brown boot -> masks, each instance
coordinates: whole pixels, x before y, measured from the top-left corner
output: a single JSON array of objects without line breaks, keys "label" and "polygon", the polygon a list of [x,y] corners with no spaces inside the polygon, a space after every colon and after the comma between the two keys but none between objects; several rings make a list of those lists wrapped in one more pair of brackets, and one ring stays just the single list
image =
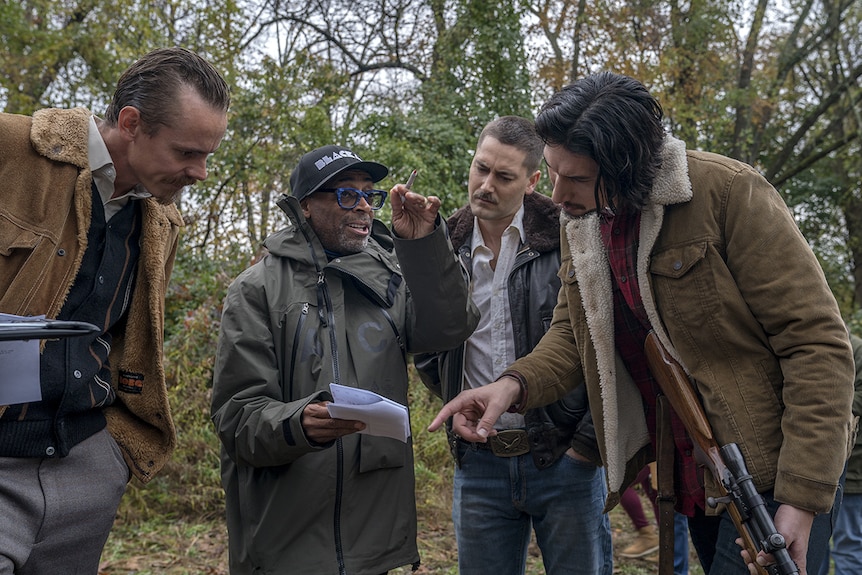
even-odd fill
[{"label": "brown boot", "polygon": [[659,546],[659,538],[655,525],[648,525],[638,530],[638,534],[633,543],[621,551],[620,556],[628,558],[639,558],[655,552]]}]

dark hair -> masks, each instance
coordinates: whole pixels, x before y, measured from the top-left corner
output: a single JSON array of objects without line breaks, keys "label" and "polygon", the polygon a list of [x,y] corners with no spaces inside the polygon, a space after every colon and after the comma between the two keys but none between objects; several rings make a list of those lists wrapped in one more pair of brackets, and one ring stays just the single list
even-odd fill
[{"label": "dark hair", "polygon": [[502,144],[514,147],[525,153],[524,164],[529,175],[539,169],[543,156],[544,142],[539,136],[533,121],[517,116],[502,116],[490,122],[483,128],[478,140],[478,146],[488,136],[495,138]]},{"label": "dark hair", "polygon": [[612,210],[616,205],[638,209],[643,207],[661,163],[661,153],[665,135],[662,123],[663,112],[659,103],[638,80],[609,72],[601,72],[584,78],[566,86],[552,96],[541,108],[536,120],[537,131],[546,144],[560,146],[573,153],[588,156],[596,162],[599,170],[596,188],[597,206],[599,189],[603,185],[607,199]]},{"label": "dark hair", "polygon": [[168,125],[176,121],[179,113],[178,96],[183,88],[191,86],[211,107],[227,112],[230,104],[230,91],[228,85],[216,69],[208,62],[192,51],[179,47],[170,47],[151,51],[136,61],[121,75],[111,102],[106,110],[105,119],[110,126],[117,126],[120,109],[131,105],[139,110],[146,132],[155,133],[160,125]]}]

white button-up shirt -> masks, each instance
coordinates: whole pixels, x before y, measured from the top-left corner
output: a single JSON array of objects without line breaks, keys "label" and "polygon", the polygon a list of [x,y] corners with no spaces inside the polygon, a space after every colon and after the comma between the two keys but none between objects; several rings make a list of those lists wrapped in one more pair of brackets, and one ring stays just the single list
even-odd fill
[{"label": "white button-up shirt", "polygon": [[[495,267],[490,267],[494,254],[486,244],[475,217],[472,240],[472,265],[471,290],[473,301],[481,313],[481,318],[477,327],[466,343],[465,358],[465,387],[476,388],[496,380],[504,370],[516,360],[516,355],[511,320],[507,282],[520,246],[525,240],[523,225],[524,209],[522,205],[502,235],[500,248]],[[504,413],[496,425],[497,429],[520,428],[524,427],[523,415]]]}]

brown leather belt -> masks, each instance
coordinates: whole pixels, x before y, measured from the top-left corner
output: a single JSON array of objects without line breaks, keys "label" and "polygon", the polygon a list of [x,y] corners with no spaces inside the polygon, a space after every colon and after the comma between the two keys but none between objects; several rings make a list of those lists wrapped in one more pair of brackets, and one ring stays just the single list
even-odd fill
[{"label": "brown leather belt", "polygon": [[529,453],[530,448],[526,430],[520,429],[499,430],[496,435],[489,437],[487,443],[474,443],[461,440],[464,443],[480,449],[490,450],[495,455],[501,457],[513,457]]}]

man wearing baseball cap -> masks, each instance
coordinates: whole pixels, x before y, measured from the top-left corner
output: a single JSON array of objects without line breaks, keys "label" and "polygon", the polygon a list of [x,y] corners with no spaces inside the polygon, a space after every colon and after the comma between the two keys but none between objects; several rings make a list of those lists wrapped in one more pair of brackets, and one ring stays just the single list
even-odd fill
[{"label": "man wearing baseball cap", "polygon": [[[225,490],[231,574],[267,573],[377,575],[407,564],[418,566],[412,442],[364,433],[365,423],[329,417],[330,383],[366,389],[405,405],[407,401],[407,354],[440,351],[460,345],[474,330],[479,318],[438,212],[440,199],[416,194],[400,183],[387,192],[373,187],[389,173],[384,165],[364,160],[347,148],[330,144],[303,155],[290,178],[291,194],[277,201],[290,219],[289,225],[266,239],[267,255],[233,281],[226,297],[214,373],[212,416],[222,444],[222,482]],[[372,216],[391,198],[392,231]]]}]

